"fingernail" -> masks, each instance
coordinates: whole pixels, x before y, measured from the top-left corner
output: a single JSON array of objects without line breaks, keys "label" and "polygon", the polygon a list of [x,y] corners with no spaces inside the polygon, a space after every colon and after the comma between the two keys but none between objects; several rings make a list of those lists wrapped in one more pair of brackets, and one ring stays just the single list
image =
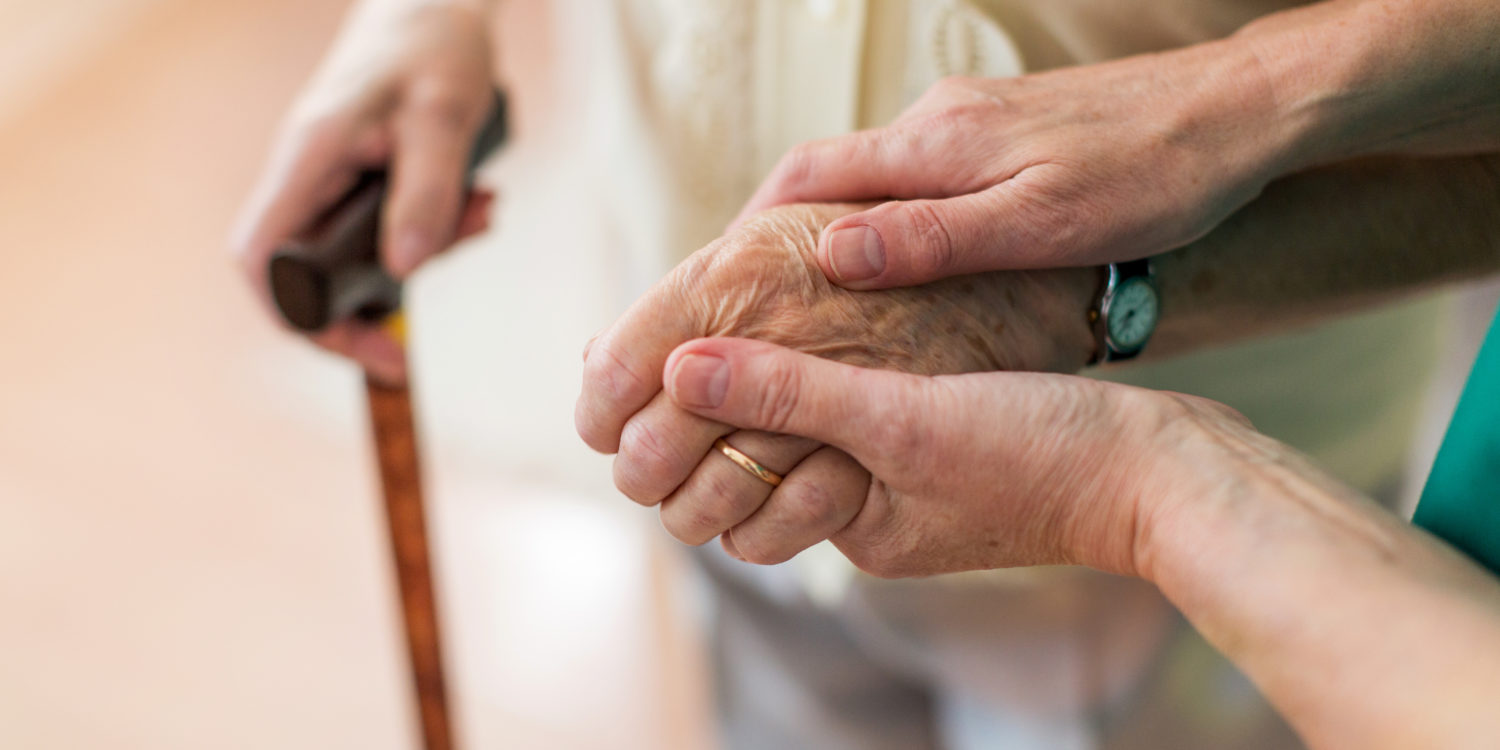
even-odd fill
[{"label": "fingernail", "polygon": [[856,226],[835,231],[829,238],[829,259],[834,274],[840,281],[860,281],[873,278],[881,273],[885,266],[885,251],[883,241],[879,233],[869,226]]},{"label": "fingernail", "polygon": [[717,408],[723,403],[727,391],[729,369],[726,361],[721,358],[707,355],[689,354],[679,359],[673,378],[673,392],[676,399],[684,405],[701,408]]}]

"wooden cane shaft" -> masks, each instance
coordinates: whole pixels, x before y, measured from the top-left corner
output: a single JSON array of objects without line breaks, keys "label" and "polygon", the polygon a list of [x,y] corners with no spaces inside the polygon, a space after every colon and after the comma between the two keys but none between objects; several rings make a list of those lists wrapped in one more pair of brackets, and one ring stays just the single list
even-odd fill
[{"label": "wooden cane shaft", "polygon": [[391,387],[367,378],[368,401],[403,616],[405,633],[425,750],[451,750],[454,746],[441,654],[438,618],[420,477],[419,462],[410,391],[407,386]]}]

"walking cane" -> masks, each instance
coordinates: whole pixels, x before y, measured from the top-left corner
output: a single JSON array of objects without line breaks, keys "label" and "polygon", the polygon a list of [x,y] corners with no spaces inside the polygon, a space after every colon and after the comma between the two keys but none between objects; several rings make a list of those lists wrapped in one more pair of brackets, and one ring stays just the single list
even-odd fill
[{"label": "walking cane", "polygon": [[[400,599],[417,709],[425,750],[453,750],[454,742],[441,656],[438,613],[435,599],[419,465],[419,454],[409,386],[387,386],[366,376],[366,392]],[[333,322],[352,317],[381,322],[405,347],[404,324],[401,312],[402,285],[383,270],[378,257],[380,214],[386,191],[384,173],[368,173],[307,232],[278,249],[270,261],[269,276],[273,299],[287,322],[303,332],[317,332]],[[469,183],[478,164],[505,140],[507,131],[505,99],[497,92],[492,111],[476,142],[464,182]]]}]

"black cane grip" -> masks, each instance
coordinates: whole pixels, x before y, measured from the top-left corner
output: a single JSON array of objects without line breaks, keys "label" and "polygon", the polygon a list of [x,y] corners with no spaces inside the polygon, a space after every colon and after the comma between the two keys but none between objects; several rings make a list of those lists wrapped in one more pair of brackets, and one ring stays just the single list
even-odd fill
[{"label": "black cane grip", "polygon": [[[280,246],[270,259],[268,278],[273,301],[285,320],[296,329],[309,333],[319,332],[333,322],[353,317],[374,321],[396,310],[401,305],[402,287],[381,265],[378,250],[382,207],[386,194],[385,171],[370,171],[361,176],[355,186],[311,224],[309,229]],[[476,167],[507,138],[507,110],[504,96],[497,89],[489,117],[477,137],[465,176],[465,186],[471,183]]]}]

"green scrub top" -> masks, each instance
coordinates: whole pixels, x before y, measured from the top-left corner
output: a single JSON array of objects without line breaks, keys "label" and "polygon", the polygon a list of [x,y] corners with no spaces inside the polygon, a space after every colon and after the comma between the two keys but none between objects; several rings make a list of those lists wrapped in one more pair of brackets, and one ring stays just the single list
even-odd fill
[{"label": "green scrub top", "polygon": [[1461,550],[1493,572],[1500,574],[1500,312],[1497,312],[1445,436],[1412,521]]}]

